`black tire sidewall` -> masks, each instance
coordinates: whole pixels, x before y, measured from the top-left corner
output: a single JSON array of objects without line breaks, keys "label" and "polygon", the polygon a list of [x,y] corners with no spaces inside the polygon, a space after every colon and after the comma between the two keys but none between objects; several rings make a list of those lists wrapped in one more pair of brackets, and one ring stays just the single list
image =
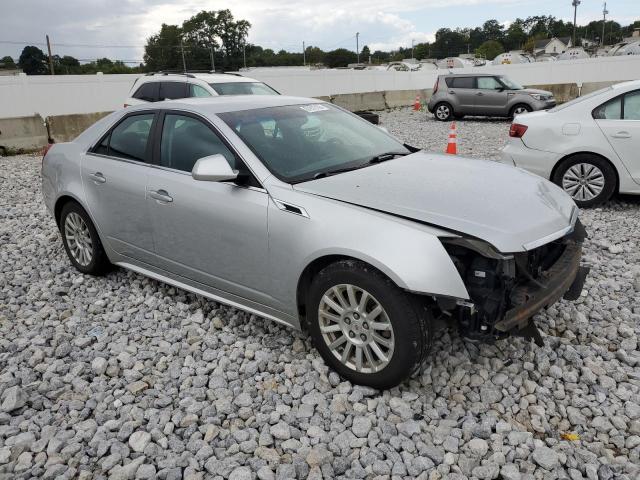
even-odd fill
[{"label": "black tire sidewall", "polygon": [[593,199],[586,201],[581,201],[573,199],[576,204],[581,208],[587,208],[599,205],[609,200],[616,190],[616,174],[614,169],[609,162],[596,155],[586,154],[578,154],[562,161],[558,166],[551,180],[563,190],[562,181],[564,175],[569,168],[577,164],[583,163],[593,165],[599,168],[604,175],[605,183],[604,187],[601,193]]},{"label": "black tire sidewall", "polygon": [[[430,344],[430,331],[423,331],[430,326],[426,318],[419,318],[419,309],[409,295],[400,289],[378,271],[359,262],[340,262],[328,267],[318,274],[311,284],[307,297],[307,310],[309,331],[316,347],[326,363],[343,377],[357,384],[367,385],[379,389],[390,388],[405,380],[416,368]],[[389,363],[382,371],[374,373],[360,373],[345,366],[335,357],[324,340],[320,331],[318,316],[319,303],[324,293],[332,287],[340,284],[350,284],[360,287],[373,295],[386,311],[392,323],[394,332],[394,352]]]},{"label": "black tire sidewall", "polygon": [[[434,110],[434,116],[436,120],[444,122],[451,120],[454,116],[454,111],[452,105],[447,102],[440,102],[435,105]],[[437,115],[437,111],[440,106],[445,106],[449,109],[449,113],[448,117],[444,119],[440,119]]]},{"label": "black tire sidewall", "polygon": [[516,115],[515,110],[520,107],[524,107],[527,111],[528,112],[532,112],[533,110],[529,105],[520,103],[522,104],[517,104],[512,107],[510,111],[509,116],[510,118],[514,118]]},{"label": "black tire sidewall", "polygon": [[[98,234],[91,219],[84,209],[80,205],[75,202],[70,202],[63,206],[60,216],[60,222],[59,226],[62,237],[63,246],[71,262],[76,269],[85,274],[99,275],[105,272],[108,265],[108,261]],[[71,213],[76,213],[81,217],[87,226],[91,237],[92,245],[92,256],[91,261],[88,265],[84,266],[77,262],[71,253],[67,241],[65,231],[65,225],[66,217]]]}]

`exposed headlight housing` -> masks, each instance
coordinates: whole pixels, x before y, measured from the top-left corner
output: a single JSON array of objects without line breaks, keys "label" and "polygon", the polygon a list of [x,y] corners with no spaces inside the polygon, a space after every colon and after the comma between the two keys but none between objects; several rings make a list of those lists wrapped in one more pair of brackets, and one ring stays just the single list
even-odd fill
[{"label": "exposed headlight housing", "polygon": [[529,95],[536,100],[541,101],[545,101],[550,99],[553,98],[552,96],[548,95],[532,93],[532,94]]}]

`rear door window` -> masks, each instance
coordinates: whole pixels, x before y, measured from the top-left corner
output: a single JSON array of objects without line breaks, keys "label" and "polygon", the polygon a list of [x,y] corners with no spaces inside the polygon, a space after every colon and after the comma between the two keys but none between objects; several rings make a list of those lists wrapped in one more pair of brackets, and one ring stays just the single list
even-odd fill
[{"label": "rear door window", "polygon": [[450,88],[472,89],[475,88],[475,84],[474,77],[453,77],[448,79],[447,83]]},{"label": "rear door window", "polygon": [[185,82],[161,82],[159,99],[163,100],[170,99],[180,99],[189,97],[188,88],[188,84]]},{"label": "rear door window", "polygon": [[212,95],[211,93],[201,86],[196,84],[189,84],[190,93],[190,97],[211,97]]},{"label": "rear door window", "polygon": [[93,150],[94,153],[102,154],[125,159],[138,161],[147,162],[149,158],[149,151],[148,147],[150,134],[155,114],[151,113],[130,115],[116,125],[106,137]]},{"label": "rear door window", "polygon": [[148,82],[143,84],[142,84],[134,94],[133,98],[149,102],[153,102],[158,101],[159,87],[159,82]]},{"label": "rear door window", "polygon": [[622,97],[618,97],[601,105],[592,111],[592,115],[594,119],[598,119],[603,120],[607,119],[610,120],[618,120],[621,118],[622,108]]}]

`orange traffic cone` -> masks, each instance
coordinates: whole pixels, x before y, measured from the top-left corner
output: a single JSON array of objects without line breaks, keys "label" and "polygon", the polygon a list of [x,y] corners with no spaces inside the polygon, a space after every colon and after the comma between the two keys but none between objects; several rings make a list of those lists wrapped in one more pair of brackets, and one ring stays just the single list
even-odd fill
[{"label": "orange traffic cone", "polygon": [[420,95],[417,95],[415,99],[413,110],[416,111],[420,111],[421,109]]},{"label": "orange traffic cone", "polygon": [[456,125],[453,121],[450,128],[448,144],[445,153],[450,154],[457,154],[457,142]]}]

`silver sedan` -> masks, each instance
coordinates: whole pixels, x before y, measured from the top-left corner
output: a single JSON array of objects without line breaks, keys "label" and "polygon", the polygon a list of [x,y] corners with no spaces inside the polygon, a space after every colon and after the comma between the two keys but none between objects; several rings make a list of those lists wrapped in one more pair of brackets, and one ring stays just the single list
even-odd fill
[{"label": "silver sedan", "polygon": [[488,342],[514,334],[541,339],[531,319],[537,311],[562,298],[577,298],[588,270],[580,266],[582,242],[585,236],[574,203],[557,185],[503,164],[421,152],[349,112],[318,100],[280,96],[238,97],[191,99],[138,106],[113,113],[88,129],[72,142],[54,145],[43,158],[42,177],[45,203],[57,222],[71,263],[82,273],[103,274],[116,265],[308,332],[326,362],[348,380],[384,389],[405,380],[427,360],[436,325],[444,321],[457,325],[463,336]]}]

